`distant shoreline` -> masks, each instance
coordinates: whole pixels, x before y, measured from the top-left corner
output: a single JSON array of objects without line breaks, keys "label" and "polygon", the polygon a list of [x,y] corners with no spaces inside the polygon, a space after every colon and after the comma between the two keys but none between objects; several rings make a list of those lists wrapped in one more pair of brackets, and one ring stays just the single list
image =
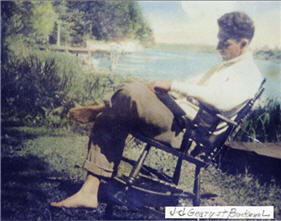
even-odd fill
[{"label": "distant shoreline", "polygon": [[[176,50],[183,51],[187,51],[201,53],[217,53],[216,48],[215,46],[207,45],[186,44],[177,44],[163,43],[158,43],[151,47],[153,48],[158,49]],[[255,50],[254,51],[254,56],[256,59],[263,60],[270,60],[277,63],[281,63],[281,49],[257,49]]]},{"label": "distant shoreline", "polygon": [[281,50],[279,49],[263,49],[255,51],[254,55],[256,59],[263,60],[270,60],[274,62],[281,63]]},{"label": "distant shoreline", "polygon": [[163,43],[159,43],[150,47],[157,49],[159,48],[160,49],[174,50],[181,51],[187,51],[200,53],[216,53],[216,48],[215,46],[207,45],[188,44],[177,44]]}]

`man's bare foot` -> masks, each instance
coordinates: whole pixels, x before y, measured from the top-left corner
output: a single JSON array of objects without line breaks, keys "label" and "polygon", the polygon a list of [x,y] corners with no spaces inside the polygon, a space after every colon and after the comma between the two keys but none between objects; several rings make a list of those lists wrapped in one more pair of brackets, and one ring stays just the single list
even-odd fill
[{"label": "man's bare foot", "polygon": [[92,196],[86,193],[84,193],[81,191],[78,192],[70,197],[66,198],[66,199],[59,202],[53,202],[52,201],[51,206],[60,207],[74,208],[79,207],[95,208],[98,206],[97,197],[97,196],[92,195]]},{"label": "man's bare foot", "polygon": [[101,104],[102,105],[95,105],[79,107],[70,109],[69,114],[68,113],[69,118],[80,123],[88,123],[94,121],[97,115],[105,110],[105,105]]},{"label": "man's bare foot", "polygon": [[73,195],[59,202],[53,202],[52,201],[51,206],[58,207],[77,208],[78,207],[97,208],[98,204],[98,199],[97,199],[99,184],[100,182],[98,178],[89,174],[86,179],[83,185],[79,191]]}]

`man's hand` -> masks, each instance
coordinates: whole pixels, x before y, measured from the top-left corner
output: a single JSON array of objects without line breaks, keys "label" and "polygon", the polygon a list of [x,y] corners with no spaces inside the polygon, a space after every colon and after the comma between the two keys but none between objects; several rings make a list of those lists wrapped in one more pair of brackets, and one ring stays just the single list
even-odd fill
[{"label": "man's hand", "polygon": [[156,81],[148,83],[148,85],[147,85],[150,90],[154,93],[156,93],[160,94],[169,92],[171,89],[171,81],[166,80],[162,80],[160,81]]}]

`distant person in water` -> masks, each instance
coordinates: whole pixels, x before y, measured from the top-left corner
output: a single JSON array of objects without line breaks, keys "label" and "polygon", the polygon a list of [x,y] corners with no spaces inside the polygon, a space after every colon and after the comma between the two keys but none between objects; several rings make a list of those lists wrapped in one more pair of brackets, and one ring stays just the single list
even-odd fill
[{"label": "distant person in water", "polygon": [[196,114],[196,110],[186,102],[186,99],[198,100],[225,112],[231,111],[247,100],[253,97],[262,81],[262,77],[253,60],[252,54],[248,48],[254,34],[254,25],[252,20],[245,13],[239,12],[231,12],[224,15],[218,19],[219,28],[217,49],[224,61],[220,64],[212,68],[206,73],[195,78],[178,81],[160,81],[152,82],[147,85],[139,83],[135,83],[126,84],[110,96],[104,99],[104,104],[91,106],[84,109],[72,109],[69,116],[74,119],[78,119],[82,122],[96,121],[91,131],[88,154],[84,166],[88,173],[83,185],[79,191],[73,195],[59,202],[52,202],[51,205],[57,207],[83,207],[96,208],[98,205],[98,194],[100,179],[104,177],[110,178],[116,174],[116,171],[121,158],[126,138],[131,131],[137,131],[147,136],[169,145],[174,148],[178,148],[182,140],[182,136],[181,127],[175,119],[174,113],[158,98],[170,92],[178,93],[183,97],[175,100],[178,105],[191,120]]}]

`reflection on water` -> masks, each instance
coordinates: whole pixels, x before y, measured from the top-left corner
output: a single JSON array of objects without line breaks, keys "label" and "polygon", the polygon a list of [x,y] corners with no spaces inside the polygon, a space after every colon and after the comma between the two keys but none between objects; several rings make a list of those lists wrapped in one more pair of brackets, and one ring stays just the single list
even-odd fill
[{"label": "reflection on water", "polygon": [[[118,62],[113,72],[124,75],[131,75],[138,76],[150,79],[164,79],[182,79],[188,76],[195,75],[204,72],[214,65],[219,63],[221,60],[218,54],[212,53],[198,53],[179,50],[157,49],[148,48],[143,50],[132,53],[122,54],[118,55]],[[281,64],[268,61],[256,60],[257,64],[262,74],[267,78],[266,89],[266,95],[269,97],[276,98],[281,101]],[[95,55],[94,60],[98,67],[107,68],[110,66],[110,59],[108,55]]]}]

